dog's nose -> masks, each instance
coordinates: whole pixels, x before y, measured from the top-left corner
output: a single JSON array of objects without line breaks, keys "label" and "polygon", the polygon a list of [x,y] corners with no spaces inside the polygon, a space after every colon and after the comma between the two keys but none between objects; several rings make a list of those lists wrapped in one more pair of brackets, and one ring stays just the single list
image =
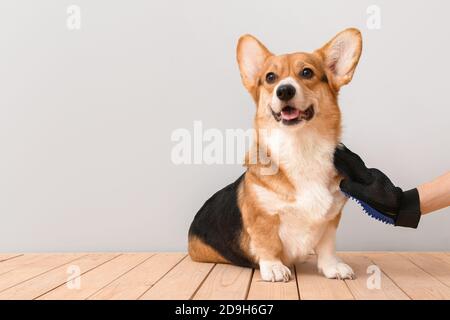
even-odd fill
[{"label": "dog's nose", "polygon": [[281,85],[277,88],[276,93],[278,98],[283,101],[287,101],[293,98],[296,92],[296,91],[295,87],[290,84],[283,84],[285,85]]}]

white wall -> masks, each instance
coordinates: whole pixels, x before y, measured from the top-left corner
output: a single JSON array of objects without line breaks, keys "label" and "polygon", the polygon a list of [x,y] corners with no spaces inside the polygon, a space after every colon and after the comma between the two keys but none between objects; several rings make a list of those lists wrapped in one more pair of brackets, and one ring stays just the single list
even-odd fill
[{"label": "white wall", "polygon": [[[364,52],[353,82],[342,90],[340,99],[344,122],[344,142],[363,157],[368,165],[379,168],[406,190],[449,170],[450,151],[449,58],[449,1],[272,1],[206,0],[174,1],[2,0],[0,7],[0,251],[185,250],[188,225],[200,206],[215,191],[234,180],[243,170],[240,165],[174,165],[171,160],[171,133],[178,128],[192,129],[194,120],[202,120],[205,128],[251,128],[254,109],[251,99],[242,87],[235,59],[236,39],[243,33],[255,33],[273,52],[312,51],[348,25],[360,28],[364,38]],[[362,214],[356,205],[348,203],[338,234],[339,250],[450,250],[450,209],[425,217],[418,230],[392,228],[378,223]],[[71,3],[81,7],[81,30],[69,31],[66,26],[67,8]],[[369,30],[366,26],[368,5],[377,4],[381,10],[381,30]]]}]

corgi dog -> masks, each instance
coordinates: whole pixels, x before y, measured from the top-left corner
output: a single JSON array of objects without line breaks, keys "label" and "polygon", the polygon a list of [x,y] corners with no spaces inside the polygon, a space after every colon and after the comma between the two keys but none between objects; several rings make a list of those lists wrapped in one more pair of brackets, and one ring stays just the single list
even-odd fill
[{"label": "corgi dog", "polygon": [[[261,42],[251,35],[244,35],[239,39],[237,47],[237,59],[243,83],[257,105],[254,123],[255,132],[265,131],[264,135],[257,134],[253,148],[268,151],[254,162],[247,153],[246,172],[233,183],[214,194],[202,207],[196,215],[189,230],[188,253],[194,261],[233,264],[246,267],[259,267],[262,280],[268,281],[288,281],[291,277],[290,265],[303,261],[313,250],[317,255],[318,270],[327,278],[350,279],[354,277],[353,269],[336,256],[335,245],[336,230],[346,198],[339,189],[340,178],[333,164],[333,155],[341,137],[341,117],[337,99],[340,88],[351,81],[362,51],[362,37],[358,29],[350,28],[339,33],[322,47],[311,53],[300,52],[275,56]],[[268,171],[268,167],[277,169]]]}]

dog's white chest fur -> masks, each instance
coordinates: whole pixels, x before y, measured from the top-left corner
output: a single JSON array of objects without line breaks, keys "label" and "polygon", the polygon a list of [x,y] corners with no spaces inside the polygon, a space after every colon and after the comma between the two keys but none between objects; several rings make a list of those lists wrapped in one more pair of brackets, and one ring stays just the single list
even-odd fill
[{"label": "dog's white chest fur", "polygon": [[295,201],[285,201],[278,195],[259,187],[258,197],[263,203],[268,212],[280,215],[280,222],[279,235],[282,242],[285,258],[291,261],[297,261],[311,252],[317,244],[331,220],[338,214],[345,202],[345,198],[339,190],[334,178],[336,174],[333,162],[333,153],[336,145],[317,135],[307,134],[302,137],[291,137],[280,132],[270,138],[268,142],[271,152],[277,157],[280,164],[287,173],[295,188]]}]

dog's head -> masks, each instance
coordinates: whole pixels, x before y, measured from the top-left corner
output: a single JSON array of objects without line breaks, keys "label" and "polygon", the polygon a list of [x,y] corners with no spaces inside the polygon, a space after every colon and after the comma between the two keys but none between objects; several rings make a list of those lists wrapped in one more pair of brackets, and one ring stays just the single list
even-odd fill
[{"label": "dog's head", "polygon": [[332,130],[337,136],[340,126],[340,112],[337,103],[337,95],[340,87],[350,82],[359,59],[362,48],[362,41],[360,32],[356,29],[347,29],[337,35],[321,48],[311,53],[296,53],[281,55],[274,55],[259,41],[251,35],[244,35],[239,40],[237,48],[237,58],[243,83],[252,96],[257,106],[255,125],[260,128],[288,128],[292,130],[299,130],[306,127],[312,127],[323,131]]}]

